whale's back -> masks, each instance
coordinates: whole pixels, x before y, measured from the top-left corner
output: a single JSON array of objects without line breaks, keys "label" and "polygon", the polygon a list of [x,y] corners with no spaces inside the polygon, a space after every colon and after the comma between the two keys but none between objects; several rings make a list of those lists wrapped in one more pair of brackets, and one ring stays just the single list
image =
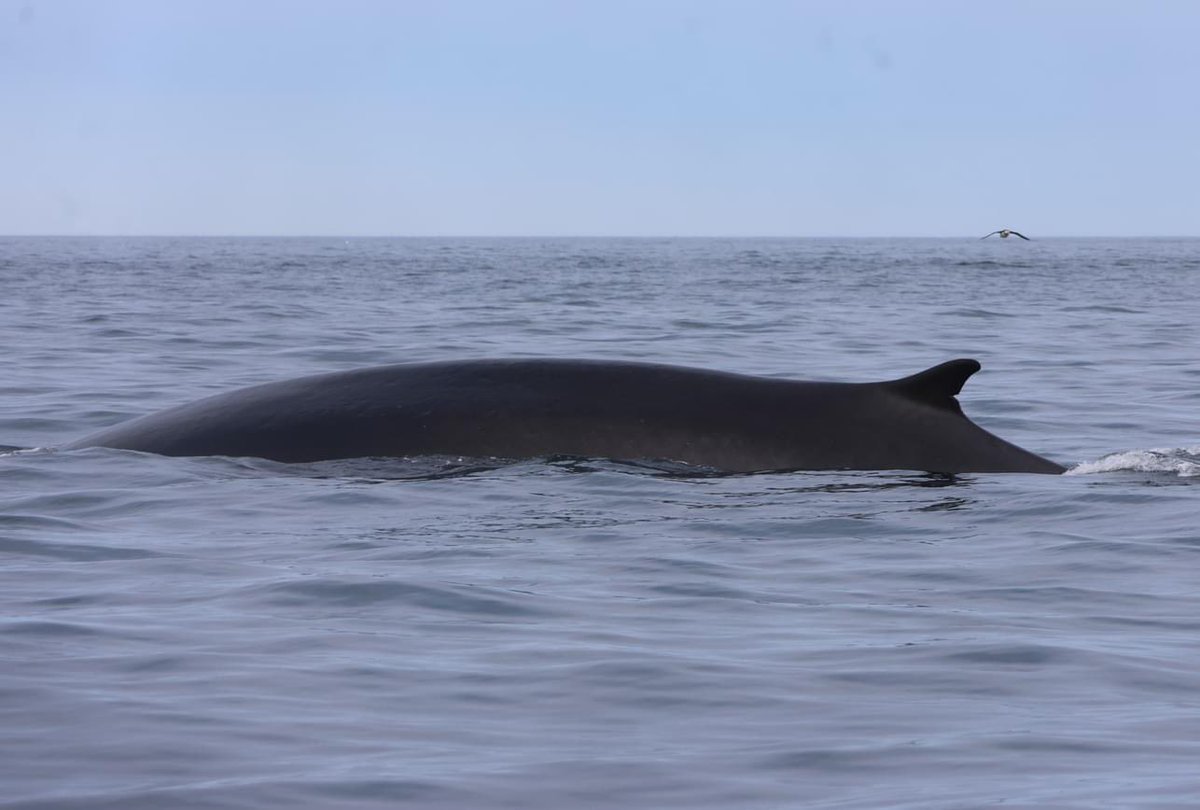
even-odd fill
[{"label": "whale's back", "polygon": [[969,360],[953,361],[899,381],[862,384],[789,381],[674,366],[599,361],[518,359],[406,364],[333,373],[261,385],[209,397],[103,430],[66,447],[103,446],[169,455],[251,456],[291,462],[372,456],[446,455],[515,458],[563,455],[628,459],[667,459],[732,471],[795,469],[920,469],[944,472],[989,471],[1061,472],[1062,468],[989,434],[964,417],[954,396],[979,364]]}]

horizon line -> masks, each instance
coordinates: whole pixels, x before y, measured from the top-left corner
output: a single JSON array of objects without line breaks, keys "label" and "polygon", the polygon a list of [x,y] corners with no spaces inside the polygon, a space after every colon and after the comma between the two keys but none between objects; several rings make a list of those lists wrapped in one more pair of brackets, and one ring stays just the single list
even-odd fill
[{"label": "horizon line", "polygon": [[[316,234],[156,233],[0,233],[0,239],[37,238],[117,238],[238,239],[516,239],[756,239],[764,240],[813,239],[973,239],[980,240],[985,237],[964,234],[948,235],[877,234],[873,235],[842,235],[836,234],[816,235],[742,234],[340,234],[334,233]],[[1200,234],[1046,234],[1029,238],[1033,241],[1040,239],[1199,239]]]}]

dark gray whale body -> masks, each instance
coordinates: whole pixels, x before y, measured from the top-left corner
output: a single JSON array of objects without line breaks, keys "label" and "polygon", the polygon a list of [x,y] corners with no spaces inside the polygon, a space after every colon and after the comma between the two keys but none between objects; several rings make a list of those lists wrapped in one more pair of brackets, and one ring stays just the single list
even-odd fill
[{"label": "dark gray whale body", "polygon": [[514,458],[565,456],[672,460],[734,472],[778,470],[903,469],[948,473],[971,472],[1061,473],[1064,468],[988,433],[965,417],[955,397],[980,364],[972,359],[953,360],[904,379],[875,383],[802,382],[655,364],[578,360],[518,359],[404,364],[319,375],[236,390],[132,420],[67,445],[68,449],[99,446],[178,456],[253,456],[290,463],[372,456],[401,457],[432,455]]}]

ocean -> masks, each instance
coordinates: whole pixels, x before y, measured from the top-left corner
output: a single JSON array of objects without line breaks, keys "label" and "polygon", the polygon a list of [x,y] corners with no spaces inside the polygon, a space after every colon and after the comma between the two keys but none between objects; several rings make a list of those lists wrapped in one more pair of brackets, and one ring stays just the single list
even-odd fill
[{"label": "ocean", "polygon": [[[1200,806],[1200,314],[1200,239],[705,239],[5,238],[0,245],[0,746],[0,808],[556,808],[1179,808]],[[294,466],[247,458],[170,458],[106,449],[55,451],[57,445],[133,416],[253,383],[385,363],[510,356],[643,360],[798,379],[869,381],[897,378],[959,356],[983,362],[959,398],[966,413],[989,431],[1071,468],[1065,476],[848,471],[723,475],[625,460],[558,458],[504,464],[452,459],[364,460]]]}]

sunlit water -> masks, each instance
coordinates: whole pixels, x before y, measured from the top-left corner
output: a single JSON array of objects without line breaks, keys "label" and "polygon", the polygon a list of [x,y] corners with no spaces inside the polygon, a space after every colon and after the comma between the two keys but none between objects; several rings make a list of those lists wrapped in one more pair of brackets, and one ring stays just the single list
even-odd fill
[{"label": "sunlit water", "polygon": [[[21,450],[0,455],[0,807],[54,808],[741,808],[1186,807],[1200,805],[1200,240],[228,240],[0,239],[0,443]],[[241,385],[386,362],[513,355],[641,359],[803,379],[884,380],[965,355],[984,363],[961,396],[965,411],[992,432],[1074,468],[1069,475],[928,475],[915,471],[722,475],[607,460],[556,459],[504,465],[460,459],[368,460],[289,466],[254,459],[167,458],[101,449],[57,453],[48,447],[135,415]]]}]

